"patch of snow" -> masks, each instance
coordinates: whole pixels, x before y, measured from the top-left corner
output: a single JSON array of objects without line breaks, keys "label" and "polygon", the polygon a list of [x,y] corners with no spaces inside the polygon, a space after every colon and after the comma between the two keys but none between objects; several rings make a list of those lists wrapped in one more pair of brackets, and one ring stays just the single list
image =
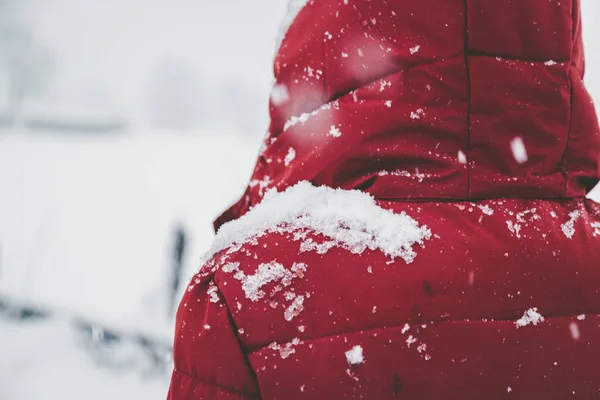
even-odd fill
[{"label": "patch of snow", "polygon": [[296,296],[293,301],[291,305],[287,307],[284,313],[284,317],[286,321],[290,321],[295,317],[299,315],[304,309],[304,296]]},{"label": "patch of snow", "polygon": [[506,221],[508,228],[517,238],[521,238],[520,232],[521,230],[521,225],[517,223],[513,223],[512,221]]},{"label": "patch of snow", "polygon": [[304,343],[298,338],[294,338],[292,341],[287,343],[283,346],[275,342],[271,343],[269,346],[269,348],[275,351],[279,352],[281,359],[286,359],[291,355],[295,353],[295,347]]},{"label": "patch of snow", "polygon": [[510,144],[512,152],[514,158],[517,163],[522,164],[528,161],[528,157],[525,145],[522,137],[515,137]]},{"label": "patch of snow", "polygon": [[593,222],[589,225],[594,229],[593,234],[593,236],[596,237],[600,236],[600,222]]},{"label": "patch of snow", "polygon": [[261,202],[241,218],[223,225],[217,234],[209,251],[204,255],[204,260],[210,259],[215,253],[233,246],[240,245],[254,238],[260,237],[270,232],[287,233],[309,230],[322,235],[334,241],[341,247],[355,254],[361,254],[367,249],[380,251],[393,259],[398,257],[410,264],[417,255],[413,247],[431,239],[432,234],[428,227],[419,225],[416,221],[405,213],[396,214],[380,207],[370,195],[359,191],[349,191],[324,187],[315,187],[307,182],[302,182],[282,192],[269,191]]},{"label": "patch of snow", "polygon": [[549,60],[543,63],[547,66],[553,66],[557,64],[558,63],[553,60]]},{"label": "patch of snow", "polygon": [[401,331],[402,334],[404,334],[410,330],[410,325],[407,323],[406,322],[402,330]]},{"label": "patch of snow", "polygon": [[345,354],[348,364],[353,365],[359,364],[363,364],[365,361],[363,354],[363,350],[362,346],[358,345],[356,345],[350,350],[345,353]]},{"label": "patch of snow", "polygon": [[333,137],[337,138],[341,137],[342,134],[340,130],[336,126],[332,125],[328,134]]},{"label": "patch of snow", "polygon": [[521,328],[530,324],[537,325],[545,320],[543,316],[539,312],[538,314],[538,309],[535,307],[527,310],[522,317],[515,322],[517,328]]},{"label": "patch of snow", "polygon": [[478,208],[486,215],[490,216],[494,214],[494,212],[492,208],[488,205],[487,204],[485,205],[478,205]]},{"label": "patch of snow", "polygon": [[319,113],[323,111],[330,110],[333,106],[334,110],[339,108],[339,102],[335,101],[334,102],[325,104],[318,109],[311,112],[305,113],[300,114],[302,115],[296,116],[292,116],[284,125],[284,131],[288,130],[291,127],[296,125],[300,123],[303,124],[307,122],[310,118],[315,116],[319,114]]},{"label": "patch of snow", "polygon": [[414,120],[419,119],[423,116],[425,115],[424,110],[421,108],[418,109],[410,114],[410,118]]},{"label": "patch of snow", "polygon": [[290,147],[286,156],[284,160],[284,164],[286,167],[290,165],[293,160],[294,160],[296,156],[296,152],[294,148]]},{"label": "patch of snow", "polygon": [[313,240],[309,238],[301,243],[300,252],[304,252],[315,251],[319,254],[326,254],[331,248],[335,247],[337,243],[334,241],[326,241],[322,243],[318,243]]},{"label": "patch of snow", "polygon": [[388,81],[382,80],[380,83],[380,92],[382,92],[384,91],[386,87],[391,87],[392,83]]},{"label": "patch of snow", "polygon": [[575,223],[579,218],[581,216],[581,212],[579,210],[575,210],[569,213],[570,220],[563,224],[561,224],[561,229],[564,234],[568,239],[572,239],[575,233]]},{"label": "patch of snow", "polygon": [[260,264],[254,274],[248,275],[238,269],[234,278],[242,283],[242,288],[247,298],[254,302],[264,297],[266,293],[261,289],[268,284],[274,282],[279,282],[286,287],[290,285],[294,279],[303,277],[306,270],[306,264],[302,264],[294,263],[290,271],[280,263],[273,261],[272,262]]}]

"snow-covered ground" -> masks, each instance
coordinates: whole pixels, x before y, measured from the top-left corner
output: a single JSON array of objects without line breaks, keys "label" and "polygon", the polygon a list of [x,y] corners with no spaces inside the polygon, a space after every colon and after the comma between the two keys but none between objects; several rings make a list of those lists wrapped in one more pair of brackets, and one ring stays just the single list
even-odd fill
[{"label": "snow-covered ground", "polygon": [[[253,136],[239,134],[226,109],[221,111],[222,127],[192,134],[148,131],[142,128],[116,135],[91,136],[63,134],[34,134],[22,131],[0,132],[0,294],[25,304],[40,305],[56,312],[57,318],[19,323],[0,318],[0,400],[164,399],[168,383],[166,374],[147,376],[134,369],[112,370],[98,365],[71,322],[73,317],[82,316],[125,333],[140,332],[170,342],[173,321],[167,317],[167,286],[174,231],[180,225],[190,234],[185,262],[186,278],[197,269],[200,256],[210,245],[212,237],[211,221],[241,193],[249,176],[260,141],[260,132]],[[205,74],[223,79],[236,74],[236,67],[245,66],[235,77],[266,98],[271,82],[268,73],[254,74],[255,69],[268,68],[275,41],[277,22],[285,7],[284,2],[276,9],[261,5],[258,10],[247,5],[234,12],[233,0],[223,0],[214,14],[203,14],[199,23],[190,15],[179,32],[169,32],[170,36],[181,37],[191,34],[194,23],[221,33],[219,44],[203,35],[197,39],[201,48],[194,60]],[[82,69],[93,75],[100,70],[105,81],[117,86],[126,81],[111,60],[122,56],[131,61],[130,69],[150,61],[157,50],[169,48],[167,41],[153,47],[147,43],[130,54],[126,52],[142,36],[141,32],[133,31],[132,36],[112,53],[105,53],[104,64]],[[600,99],[600,43],[595,40],[600,7],[596,0],[583,0],[588,56],[587,80],[594,98]],[[152,26],[164,19],[177,19],[177,11],[161,16],[159,11],[167,2],[160,0],[154,10],[143,15],[145,25]],[[266,124],[266,99],[252,104],[247,113],[261,114]],[[53,31],[43,11],[31,17],[45,22],[48,32]],[[132,8],[119,28],[128,31],[127,24],[137,11]],[[135,87],[127,88],[125,101],[135,103]],[[65,48],[86,47],[74,37]],[[244,17],[231,24],[231,13]],[[231,48],[229,56],[219,55],[227,48]],[[266,44],[258,38],[272,37]],[[86,16],[87,11],[83,8],[77,11]],[[253,28],[259,33],[248,37]],[[124,345],[123,352],[134,351]],[[110,1],[112,8],[120,2]]]}]

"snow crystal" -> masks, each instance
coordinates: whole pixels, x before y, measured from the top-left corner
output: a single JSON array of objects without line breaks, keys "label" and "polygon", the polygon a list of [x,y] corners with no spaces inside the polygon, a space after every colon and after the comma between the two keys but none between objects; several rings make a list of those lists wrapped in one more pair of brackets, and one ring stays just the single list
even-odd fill
[{"label": "snow crystal", "polygon": [[460,164],[467,164],[467,159],[466,154],[462,151],[458,151],[458,160]]},{"label": "snow crystal", "polygon": [[272,89],[270,99],[271,97],[271,100],[275,106],[279,106],[283,104],[288,101],[290,97],[289,94],[288,90],[286,86],[282,84],[276,84]]},{"label": "snow crystal", "polygon": [[230,273],[234,271],[239,270],[240,263],[238,262],[234,262],[236,263],[227,263],[221,268],[223,272]]},{"label": "snow crystal", "polygon": [[600,222],[593,222],[589,225],[594,229],[593,234],[593,236],[596,237],[600,236]]},{"label": "snow crystal", "polygon": [[401,331],[402,334],[405,334],[410,328],[409,324],[407,323],[406,322],[402,330]]},{"label": "snow crystal", "polygon": [[269,348],[275,351],[278,351],[281,358],[284,359],[288,358],[291,355],[295,353],[295,347],[304,343],[298,338],[294,338],[291,342],[287,343],[283,346],[275,342],[271,343],[269,346]]},{"label": "snow crystal", "polygon": [[517,223],[513,223],[512,221],[506,221],[508,228],[517,238],[521,238],[520,232],[521,230],[521,225]]},{"label": "snow crystal", "polygon": [[492,208],[488,205],[478,205],[478,208],[486,215],[490,216],[494,214],[494,212]]},{"label": "snow crystal", "polygon": [[294,160],[296,156],[296,152],[294,148],[290,147],[286,156],[284,160],[284,164],[286,167],[290,165],[290,163]]},{"label": "snow crystal", "polygon": [[377,174],[380,176],[397,176],[411,178],[421,183],[423,182],[425,178],[431,178],[433,175],[429,173],[421,173],[417,168],[415,173],[411,174],[410,172],[404,170],[386,171],[381,171]]},{"label": "snow crystal", "polygon": [[[237,263],[236,269],[235,279],[242,282],[242,287],[247,298],[254,302],[264,297],[266,293],[261,289],[266,285],[273,282],[280,282],[284,286],[289,286],[295,278],[302,278],[306,269],[306,264],[294,263],[290,270],[286,269],[282,264],[272,261],[273,262],[260,264],[254,274],[248,275],[238,269],[240,263]],[[231,272],[235,269],[228,268],[226,272]]]},{"label": "snow crystal", "polygon": [[211,248],[204,256],[205,261],[209,259],[217,252],[262,236],[269,232],[287,233],[306,230],[310,230],[334,241],[340,246],[355,254],[362,254],[366,249],[379,250],[392,259],[399,257],[410,264],[416,256],[413,245],[424,245],[424,240],[431,240],[432,232],[425,226],[421,226],[412,218],[405,213],[396,214],[380,207],[370,195],[356,190],[350,191],[325,187],[315,187],[307,182],[302,182],[282,192],[268,191],[262,202],[240,218],[223,225],[216,235]]},{"label": "snow crystal", "polygon": [[522,137],[515,137],[510,143],[513,156],[517,163],[522,164],[528,161],[528,157],[527,153]]},{"label": "snow crystal", "polygon": [[537,325],[545,320],[543,316],[536,311],[539,310],[535,307],[527,310],[521,318],[515,322],[517,328],[526,326],[530,324]]},{"label": "snow crystal", "polygon": [[333,125],[332,125],[328,134],[333,137],[338,138],[342,135],[341,131],[336,127]]},{"label": "snow crystal", "polygon": [[211,281],[209,285],[209,287],[207,291],[207,295],[209,296],[209,301],[212,303],[217,303],[219,302],[218,289],[216,285]]},{"label": "snow crystal", "polygon": [[208,324],[205,324],[204,327],[205,330],[210,330],[211,328],[212,327]]},{"label": "snow crystal", "polygon": [[507,388],[507,392],[510,393],[512,392],[512,389],[509,385]]},{"label": "snow crystal", "polygon": [[304,309],[304,296],[296,296],[291,305],[286,309],[284,313],[284,317],[286,321],[290,321],[295,317],[299,315]]},{"label": "snow crystal", "polygon": [[332,248],[336,246],[336,241],[326,241],[322,243],[318,243],[313,240],[309,238],[301,243],[300,252],[304,252],[315,251],[319,254],[325,254]]},{"label": "snow crystal", "polygon": [[547,66],[553,66],[557,64],[558,63],[553,60],[549,60],[543,63]]},{"label": "snow crystal", "polygon": [[416,112],[411,112],[410,117],[412,120],[418,119],[422,118],[420,117],[425,115],[424,112],[425,111],[421,108],[420,108],[415,111]]},{"label": "snow crystal", "polygon": [[579,210],[575,210],[570,213],[569,214],[570,220],[565,223],[561,225],[561,229],[564,234],[567,238],[572,239],[575,233],[575,223],[579,218],[581,216],[581,212]]},{"label": "snow crystal", "polygon": [[581,321],[585,320],[586,316],[585,314],[581,314],[577,316],[577,319]]},{"label": "snow crystal", "polygon": [[385,107],[391,108],[392,106],[392,101],[390,100],[386,100],[384,104],[387,106]]},{"label": "snow crystal", "polygon": [[408,347],[410,348],[411,345],[417,342],[417,339],[415,338],[411,335],[410,334],[406,341]]},{"label": "snow crystal", "polygon": [[380,83],[380,92],[382,92],[384,91],[386,87],[391,87],[392,83],[388,81],[382,80]]},{"label": "snow crystal", "polygon": [[420,49],[420,45],[417,45],[409,49],[411,55],[413,55],[419,51]]},{"label": "snow crystal", "polygon": [[348,54],[344,52],[341,53],[342,58],[348,58]]},{"label": "snow crystal", "polygon": [[345,353],[345,354],[348,364],[352,365],[361,364],[365,362],[365,360],[363,354],[363,349],[360,345],[356,345],[350,350],[346,352]]}]

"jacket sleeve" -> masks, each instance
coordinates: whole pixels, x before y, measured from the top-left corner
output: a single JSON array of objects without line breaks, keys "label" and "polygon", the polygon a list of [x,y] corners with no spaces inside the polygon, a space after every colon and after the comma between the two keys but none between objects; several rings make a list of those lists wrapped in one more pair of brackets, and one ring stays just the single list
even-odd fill
[{"label": "jacket sleeve", "polygon": [[185,292],[177,313],[174,346],[174,368],[167,400],[232,399],[261,399],[255,376],[239,343],[237,331],[228,308],[216,285],[212,276],[204,277],[196,276]]}]

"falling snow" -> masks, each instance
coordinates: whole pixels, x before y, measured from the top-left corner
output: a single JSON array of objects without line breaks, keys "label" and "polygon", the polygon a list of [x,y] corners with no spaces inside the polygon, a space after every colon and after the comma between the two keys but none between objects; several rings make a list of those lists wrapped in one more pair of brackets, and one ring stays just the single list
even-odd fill
[{"label": "falling snow", "polygon": [[284,160],[284,164],[286,167],[290,165],[293,160],[295,159],[296,155],[296,150],[291,147],[290,147],[286,156]]},{"label": "falling snow", "polygon": [[510,143],[513,156],[517,163],[522,164],[528,161],[528,157],[527,153],[522,137],[515,137]]},{"label": "falling snow", "polygon": [[271,100],[275,106],[279,106],[287,102],[290,98],[288,90],[286,86],[281,84],[276,84],[273,88],[271,92],[271,97],[270,95]]}]

